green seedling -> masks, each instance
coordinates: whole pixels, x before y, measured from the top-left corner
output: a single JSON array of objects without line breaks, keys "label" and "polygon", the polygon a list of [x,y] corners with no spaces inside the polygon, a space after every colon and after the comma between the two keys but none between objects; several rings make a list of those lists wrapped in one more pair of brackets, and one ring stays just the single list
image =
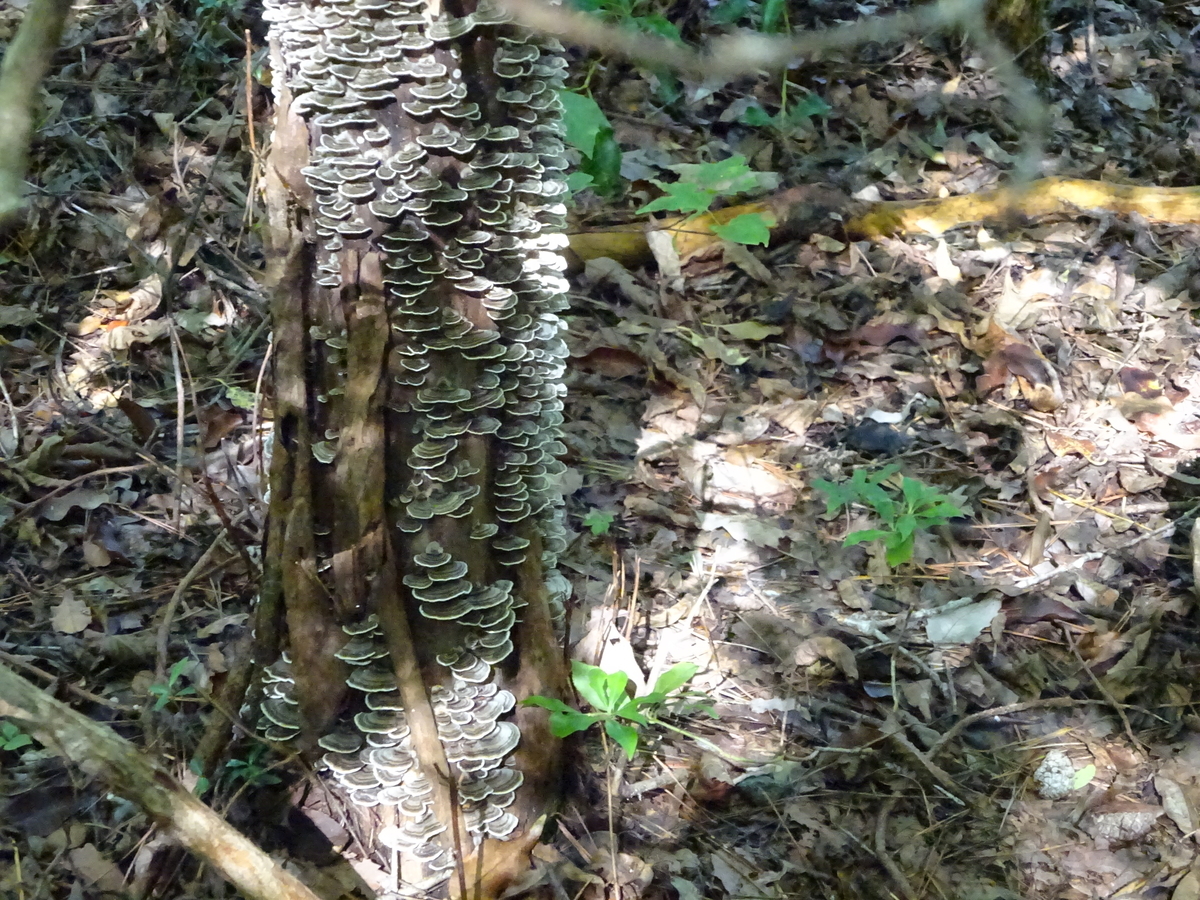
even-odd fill
[{"label": "green seedling", "polygon": [[258,787],[276,784],[280,783],[280,779],[270,771],[264,760],[268,750],[267,746],[260,744],[255,744],[250,749],[245,759],[231,759],[224,764],[232,781],[242,781],[251,787]]},{"label": "green seedling", "polygon": [[32,744],[32,738],[13,723],[8,721],[2,721],[0,725],[0,750],[15,751]]},{"label": "green seedling", "polygon": [[747,108],[740,118],[741,123],[751,126],[770,128],[782,136],[790,135],[798,129],[809,127],[811,119],[826,116],[832,109],[822,98],[815,94],[806,92],[800,97],[789,101],[785,95],[779,111],[774,114],[769,113],[760,105],[756,104]]},{"label": "green seedling", "polygon": [[148,691],[155,698],[154,711],[160,711],[171,701],[187,696],[197,694],[194,686],[178,687],[184,671],[191,665],[191,660],[184,658],[171,665],[166,684],[153,684],[149,686]]},{"label": "green seedling", "polygon": [[581,698],[592,708],[593,712],[584,713],[559,700],[542,696],[530,696],[523,704],[550,709],[549,725],[554,736],[563,738],[588,729],[595,724],[601,724],[606,734],[622,747],[631,760],[638,749],[639,727],[662,724],[654,714],[667,702],[682,697],[682,688],[699,670],[693,663],[679,663],[662,673],[649,693],[634,697],[627,692],[628,676],[621,671],[609,673],[600,668],[577,661],[572,662],[572,681]]},{"label": "green seedling", "polygon": [[[664,196],[650,202],[637,211],[641,214],[659,211],[677,211],[697,218],[708,213],[716,199],[759,188],[759,176],[746,165],[745,157],[738,155],[722,161],[672,167],[682,176],[675,182],[653,181],[664,192]],[[722,239],[733,243],[751,245],[766,245],[769,241],[770,233],[768,224],[760,213],[748,213],[737,216],[724,224],[710,223],[711,231]]]},{"label": "green seedling", "polygon": [[597,509],[592,509],[582,518],[582,524],[589,529],[594,536],[598,536],[607,535],[615,518],[615,513]]},{"label": "green seedling", "polygon": [[830,517],[856,503],[871,508],[879,519],[882,527],[855,531],[845,537],[843,544],[847,547],[871,541],[881,541],[885,549],[885,557],[889,566],[895,567],[912,559],[916,533],[944,524],[950,519],[964,514],[952,497],[925,483],[905,476],[901,478],[898,491],[883,483],[899,472],[899,465],[892,464],[872,474],[857,469],[849,481],[836,484],[823,479],[813,480],[813,488],[825,495],[827,503],[826,516]]}]

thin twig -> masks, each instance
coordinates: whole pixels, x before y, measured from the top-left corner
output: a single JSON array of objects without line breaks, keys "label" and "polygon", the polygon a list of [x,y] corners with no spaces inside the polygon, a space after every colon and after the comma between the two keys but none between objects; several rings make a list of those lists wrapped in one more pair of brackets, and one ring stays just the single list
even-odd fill
[{"label": "thin twig", "polygon": [[1077,644],[1068,624],[1064,622],[1059,622],[1060,629],[1075,659],[1105,700],[1117,714],[1125,731],[1126,735],[1134,746],[1144,747],[1143,743],[1136,737],[1124,709],[1124,705],[1116,699],[1093,671],[1080,654]]},{"label": "thin twig", "polygon": [[927,757],[933,759],[952,741],[956,739],[965,729],[976,723],[984,720],[1013,714],[1029,710],[1087,705],[1099,705],[1107,701],[1088,699],[1083,700],[1067,697],[1056,697],[1019,702],[995,707],[971,714],[959,720],[940,737],[927,751]]},{"label": "thin twig", "polygon": [[12,667],[52,684],[56,683],[61,684],[63,688],[85,701],[104,706],[115,711],[127,714],[133,714],[137,712],[136,708],[123,705],[93,693],[79,686],[63,680],[58,676],[43,670],[19,657],[0,650],[0,661]]},{"label": "thin twig", "polygon": [[887,798],[881,807],[877,821],[874,839],[874,852],[877,858],[887,871],[901,893],[906,900],[919,900],[919,896],[906,876],[892,858],[887,849],[886,838],[887,822],[897,801],[896,797],[892,796]]},{"label": "thin twig", "polygon": [[193,583],[205,569],[218,548],[223,545],[225,536],[223,532],[215,538],[207,549],[183,577],[175,589],[164,611],[162,621],[159,626],[157,636],[156,680],[161,683],[165,681],[167,674],[167,660],[171,625],[184,595]]}]

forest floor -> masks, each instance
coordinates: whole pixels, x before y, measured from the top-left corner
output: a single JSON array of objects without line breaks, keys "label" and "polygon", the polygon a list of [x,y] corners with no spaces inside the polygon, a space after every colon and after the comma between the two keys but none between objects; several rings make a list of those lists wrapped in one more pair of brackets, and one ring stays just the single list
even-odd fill
[{"label": "forest floor", "polygon": [[[674,662],[696,663],[692,701],[663,715],[698,738],[647,727],[632,761],[591,732],[576,744],[571,791],[555,840],[537,851],[545,879],[578,896],[631,898],[953,897],[959,900],[1200,897],[1200,710],[1194,705],[1200,655],[1192,533],[1200,472],[1188,464],[1200,447],[1200,234],[1195,227],[1083,214],[857,242],[829,227],[757,247],[633,264],[595,258],[577,267],[567,320],[572,351],[566,426],[572,654],[644,685]],[[0,659],[174,764],[185,781],[214,691],[244,649],[264,507],[262,371],[268,343],[255,163],[269,119],[269,89],[252,82],[257,140],[246,134],[243,27],[262,45],[254,10],[216,0],[87,6],[70,26],[35,149],[31,222],[0,250]],[[615,199],[576,196],[578,229],[596,232],[599,221],[649,222],[635,212],[688,165],[744,156],[762,192],[820,182],[863,200],[929,198],[980,191],[1006,181],[1021,145],[1002,82],[955,36],[927,35],[801,62],[786,72],[717,85],[572,52],[572,69],[606,113],[622,156]],[[1195,185],[1200,168],[1200,6],[1098,1],[1054,6],[1045,90],[1053,127],[1040,165],[1046,175],[1161,186]],[[135,811],[0,720],[0,897],[231,896],[214,874],[178,863]],[[211,804],[297,867],[325,897],[352,896],[355,876],[311,849],[295,816],[258,800],[288,768],[244,738],[208,785]],[[660,32],[664,13],[688,41],[760,22],[766,3],[642,3],[607,12]],[[827,26],[887,10],[831,0],[786,10],[793,30]],[[962,513],[921,519],[904,521],[924,499]],[[0,8],[0,39],[11,36],[22,2]]]}]

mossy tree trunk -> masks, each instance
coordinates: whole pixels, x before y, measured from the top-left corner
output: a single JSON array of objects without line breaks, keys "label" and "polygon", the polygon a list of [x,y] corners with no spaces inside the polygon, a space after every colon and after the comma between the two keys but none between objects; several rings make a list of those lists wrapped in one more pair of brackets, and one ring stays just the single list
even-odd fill
[{"label": "mossy tree trunk", "polygon": [[562,309],[563,152],[556,95],[565,65],[557,50],[510,27],[493,5],[414,0],[268,0],[277,117],[267,174],[274,318],[274,433],[264,603],[281,602],[285,655],[268,669],[263,711],[271,737],[296,741],[319,763],[360,835],[360,848],[391,874],[393,884],[494,897],[515,874],[557,789],[559,752],[541,712],[518,705],[530,693],[561,695],[565,678],[553,620],[568,587],[554,567],[564,543],[557,484],[564,346],[556,313]]},{"label": "mossy tree trunk", "polygon": [[1044,58],[1047,47],[1047,0],[987,0],[985,13],[988,24],[995,34],[1016,57],[1022,70],[1040,84],[1045,82],[1048,75]]}]

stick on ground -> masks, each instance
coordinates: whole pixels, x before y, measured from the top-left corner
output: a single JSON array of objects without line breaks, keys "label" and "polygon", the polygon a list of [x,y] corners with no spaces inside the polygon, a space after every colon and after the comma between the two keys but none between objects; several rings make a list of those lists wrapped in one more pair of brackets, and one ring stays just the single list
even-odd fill
[{"label": "stick on ground", "polygon": [[111,791],[137,804],[160,827],[172,834],[180,844],[214,867],[249,900],[319,900],[315,894],[180,785],[170,773],[138,751],[135,746],[108,729],[54,699],[6,667],[0,665],[0,716],[8,716],[60,757],[86,773],[102,779]]}]

